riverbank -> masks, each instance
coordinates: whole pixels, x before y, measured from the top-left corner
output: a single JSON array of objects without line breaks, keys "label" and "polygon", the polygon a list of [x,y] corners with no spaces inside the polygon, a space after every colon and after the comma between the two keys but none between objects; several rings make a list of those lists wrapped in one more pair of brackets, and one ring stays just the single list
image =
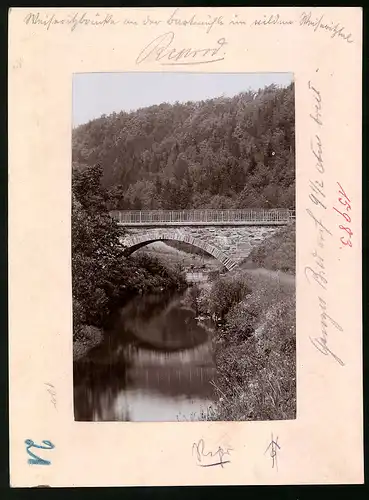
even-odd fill
[{"label": "riverbank", "polygon": [[91,301],[84,304],[84,309],[88,314],[92,310],[93,314],[78,315],[79,302],[75,301],[74,307],[75,319],[73,341],[73,360],[77,361],[87,354],[92,349],[100,344],[104,338],[104,333],[112,317],[118,309],[128,304],[132,299],[149,294],[161,294],[165,291],[174,293],[188,287],[185,275],[178,266],[173,265],[151,255],[141,254],[121,259],[118,263],[114,263],[110,271],[105,273],[105,287],[98,300]]},{"label": "riverbank", "polygon": [[[135,298],[149,294],[161,294],[170,291],[174,293],[178,291],[183,290],[188,286],[184,276],[178,271],[170,267],[166,267],[165,264],[152,257],[146,256],[140,256],[138,261],[143,266],[140,268],[141,274],[141,280],[138,287],[127,289],[127,283],[123,280],[118,280],[116,284],[116,289],[123,287],[123,292],[119,295],[111,296],[109,301],[99,312],[102,318],[101,322],[96,325],[90,324],[83,324],[74,330],[73,346],[73,360],[76,361],[87,355],[89,351],[100,344],[104,339],[104,332],[112,317],[118,309],[126,305]],[[155,269],[150,269],[150,263]],[[160,272],[156,270],[159,266]],[[137,266],[137,259],[135,262]]]},{"label": "riverbank", "polygon": [[167,263],[147,254],[127,256],[121,242],[124,231],[110,216],[111,199],[109,193],[102,185],[103,170],[99,164],[88,166],[84,164],[73,163],[72,168],[72,281],[73,303],[73,346],[74,359],[82,357],[93,347],[100,343],[108,321],[114,311],[126,304],[133,297],[165,290],[178,290],[188,285],[180,265]]},{"label": "riverbank", "polygon": [[258,247],[233,271],[215,280],[193,294],[198,313],[212,316],[218,325],[213,338],[213,348],[217,377],[214,383],[217,393],[215,408],[210,416],[204,415],[204,419],[225,421],[234,420],[275,420],[292,419],[296,417],[296,304],[295,281],[295,224],[290,224],[266,240]]},{"label": "riverbank", "polygon": [[211,315],[219,323],[213,338],[213,349],[217,375],[214,385],[217,395],[216,405],[211,415],[204,419],[223,421],[292,419],[296,416],[295,301],[295,291],[294,278],[283,273],[273,273],[264,269],[258,270],[239,270],[215,281],[207,287],[200,290],[196,299],[199,314]]},{"label": "riverbank", "polygon": [[74,340],[73,345],[73,361],[77,361],[82,358],[93,348],[99,345],[103,341],[104,337],[103,330],[95,327],[89,326],[88,328],[87,326],[81,330],[78,338]]}]

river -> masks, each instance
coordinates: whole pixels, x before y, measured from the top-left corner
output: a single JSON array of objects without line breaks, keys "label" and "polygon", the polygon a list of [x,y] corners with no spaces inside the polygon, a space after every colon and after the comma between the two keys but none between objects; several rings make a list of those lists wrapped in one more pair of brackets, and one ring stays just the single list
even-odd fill
[{"label": "river", "polygon": [[74,363],[74,402],[75,420],[81,421],[175,421],[198,420],[202,412],[207,413],[211,408],[214,396],[212,382],[215,378],[215,367],[213,362],[211,344],[212,326],[209,322],[197,321],[195,311],[186,304],[186,292],[172,294],[148,295],[135,298],[115,314],[101,344],[93,349],[84,357]]}]

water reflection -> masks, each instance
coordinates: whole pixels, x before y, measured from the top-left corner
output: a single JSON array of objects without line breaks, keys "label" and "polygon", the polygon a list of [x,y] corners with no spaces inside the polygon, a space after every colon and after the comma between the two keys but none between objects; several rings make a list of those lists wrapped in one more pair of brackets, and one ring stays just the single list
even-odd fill
[{"label": "water reflection", "polygon": [[172,294],[152,295],[136,298],[118,312],[112,320],[103,343],[94,349],[86,357],[74,363],[74,395],[75,419],[83,421],[170,421],[197,418],[201,411],[206,411],[213,399],[213,387],[210,382],[215,377],[215,373],[210,342],[211,325],[197,322],[195,314],[185,303],[186,292],[181,294]]}]

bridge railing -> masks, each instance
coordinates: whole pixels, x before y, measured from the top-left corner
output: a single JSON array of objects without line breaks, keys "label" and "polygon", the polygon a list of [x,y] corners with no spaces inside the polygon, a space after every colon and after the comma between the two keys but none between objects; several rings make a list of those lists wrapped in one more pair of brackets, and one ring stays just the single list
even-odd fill
[{"label": "bridge railing", "polygon": [[164,210],[142,211],[112,211],[111,216],[122,224],[133,224],[178,223],[231,223],[254,222],[287,222],[295,218],[295,212],[287,209],[273,209],[269,210],[259,209],[237,209],[233,210],[229,209],[225,210],[209,209],[198,209],[194,210]]}]

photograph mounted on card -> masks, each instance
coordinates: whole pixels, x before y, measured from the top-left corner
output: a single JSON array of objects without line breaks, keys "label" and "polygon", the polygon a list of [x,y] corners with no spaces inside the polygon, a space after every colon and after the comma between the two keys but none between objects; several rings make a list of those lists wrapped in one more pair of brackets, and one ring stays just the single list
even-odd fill
[{"label": "photograph mounted on card", "polygon": [[[363,483],[361,272],[361,10],[357,8],[223,8],[37,9],[10,10],[9,89],[9,222],[10,330],[9,334],[11,481],[13,487],[172,485]],[[347,150],[350,154],[350,172],[346,167]]]},{"label": "photograph mounted on card", "polygon": [[[72,270],[73,286],[74,410],[76,421],[280,420],[295,418],[296,409],[295,322],[295,103],[293,75],[281,73],[153,73],[86,73],[73,75],[73,118],[77,125],[73,130],[72,173]],[[103,114],[101,110],[122,109],[121,113]]]}]

